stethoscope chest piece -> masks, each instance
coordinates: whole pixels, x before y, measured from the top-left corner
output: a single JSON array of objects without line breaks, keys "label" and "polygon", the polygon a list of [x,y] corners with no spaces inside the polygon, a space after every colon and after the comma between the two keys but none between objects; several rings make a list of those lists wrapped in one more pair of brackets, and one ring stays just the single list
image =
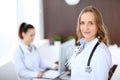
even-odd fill
[{"label": "stethoscope chest piece", "polygon": [[92,68],[89,66],[86,67],[86,72],[91,73],[92,72]]}]

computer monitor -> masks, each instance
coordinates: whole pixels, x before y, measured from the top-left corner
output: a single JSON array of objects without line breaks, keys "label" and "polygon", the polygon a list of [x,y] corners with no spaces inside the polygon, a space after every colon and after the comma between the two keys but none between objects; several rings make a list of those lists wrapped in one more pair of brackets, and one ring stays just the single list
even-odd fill
[{"label": "computer monitor", "polygon": [[65,71],[67,65],[69,68],[69,61],[73,53],[73,52],[75,45],[75,39],[71,39],[73,40],[70,40],[66,42],[65,41],[62,45],[61,43],[61,48],[59,56],[59,73],[61,73]]}]

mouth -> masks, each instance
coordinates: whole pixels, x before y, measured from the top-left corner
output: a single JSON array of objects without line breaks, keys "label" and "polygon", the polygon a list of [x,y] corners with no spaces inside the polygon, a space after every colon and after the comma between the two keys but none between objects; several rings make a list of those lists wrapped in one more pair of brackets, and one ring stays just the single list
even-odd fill
[{"label": "mouth", "polygon": [[86,35],[91,33],[89,32],[84,32],[85,35],[86,33]]}]

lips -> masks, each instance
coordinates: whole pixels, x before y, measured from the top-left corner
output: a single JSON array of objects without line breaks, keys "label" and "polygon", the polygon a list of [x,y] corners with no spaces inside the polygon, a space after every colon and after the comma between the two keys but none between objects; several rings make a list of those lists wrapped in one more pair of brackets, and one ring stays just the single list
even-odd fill
[{"label": "lips", "polygon": [[90,32],[84,32],[84,34],[90,34]]}]

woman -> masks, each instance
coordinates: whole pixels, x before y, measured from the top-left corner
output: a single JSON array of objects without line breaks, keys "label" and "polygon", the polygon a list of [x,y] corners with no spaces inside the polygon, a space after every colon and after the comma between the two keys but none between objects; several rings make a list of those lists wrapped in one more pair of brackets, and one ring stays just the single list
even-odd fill
[{"label": "woman", "polygon": [[[75,50],[75,55],[74,53],[71,59],[71,80],[106,80],[108,79],[108,75],[111,64],[111,56],[110,52],[107,47],[109,44],[108,36],[107,33],[106,28],[103,21],[102,17],[100,13],[96,8],[92,6],[87,6],[89,7],[84,8],[81,12],[78,18],[77,29],[76,34],[77,32],[78,41],[80,44],[79,48]],[[91,55],[91,59],[90,57]]]},{"label": "woman", "polygon": [[43,71],[47,68],[56,69],[58,68],[58,65],[53,64],[43,61],[43,60],[40,55],[37,49],[32,43],[34,39],[35,35],[35,31],[34,27],[30,24],[22,23],[20,26],[19,31],[19,35],[18,33],[20,40],[21,38],[21,42],[15,52],[14,57],[14,62],[15,68],[20,79],[23,80],[30,80],[34,78],[40,78],[44,75]]}]

